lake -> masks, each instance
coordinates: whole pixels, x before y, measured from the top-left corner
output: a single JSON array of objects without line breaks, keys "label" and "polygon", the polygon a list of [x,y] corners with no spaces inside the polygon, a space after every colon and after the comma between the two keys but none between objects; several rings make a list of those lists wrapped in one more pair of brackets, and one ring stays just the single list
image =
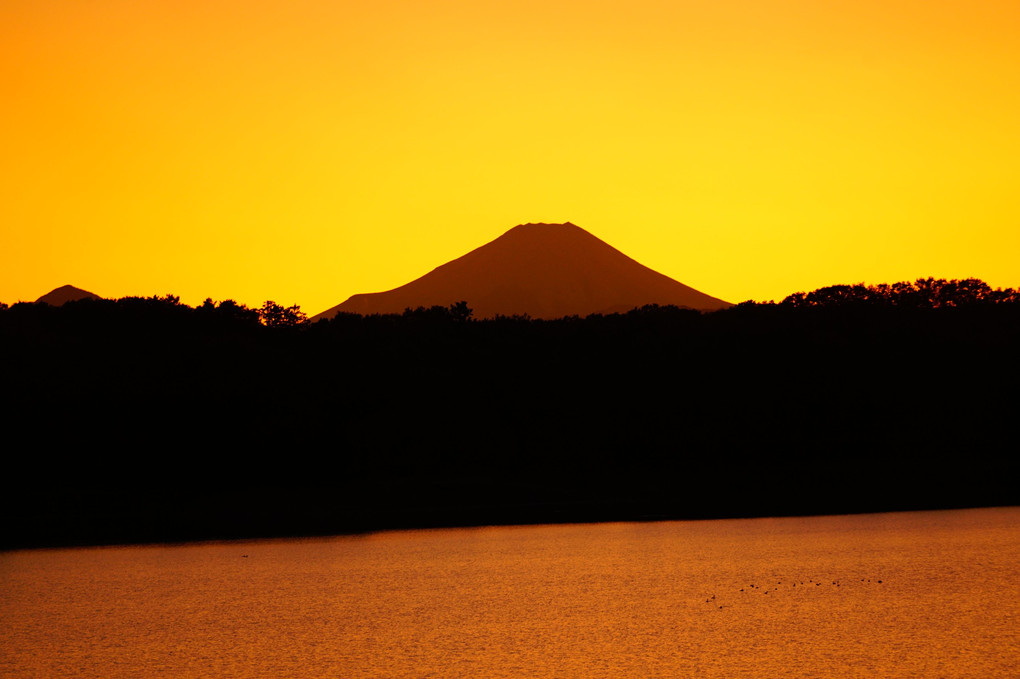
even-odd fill
[{"label": "lake", "polygon": [[7,552],[0,554],[0,677],[739,677],[1020,677],[1020,508],[968,510],[801,518],[476,528],[394,532],[316,539]]}]

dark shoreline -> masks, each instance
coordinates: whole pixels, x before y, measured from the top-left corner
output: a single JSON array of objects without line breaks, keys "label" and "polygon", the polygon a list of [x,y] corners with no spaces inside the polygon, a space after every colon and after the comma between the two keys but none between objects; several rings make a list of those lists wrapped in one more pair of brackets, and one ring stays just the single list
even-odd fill
[{"label": "dark shoreline", "polygon": [[439,308],[383,317],[344,316],[309,326],[265,327],[253,319],[152,300],[75,302],[60,308],[23,304],[0,311],[0,348],[6,358],[5,385],[16,398],[6,413],[0,521],[0,548],[323,535],[403,528],[629,520],[724,518],[1020,505],[1016,420],[1020,398],[1020,305],[1013,303],[920,309],[861,304],[834,306],[745,305],[708,314],[673,308],[652,308],[619,315],[540,321],[523,319],[463,320]]},{"label": "dark shoreline", "polygon": [[[906,507],[902,506],[836,507],[809,512],[765,513],[734,513],[652,514],[635,507],[575,507],[507,508],[477,512],[457,518],[446,512],[426,512],[408,520],[387,521],[389,517],[382,513],[376,516],[376,521],[357,526],[341,521],[335,524],[323,519],[323,514],[310,515],[290,514],[287,519],[299,521],[289,528],[281,530],[279,521],[252,524],[242,528],[236,525],[225,531],[212,530],[208,522],[199,527],[180,522],[183,517],[178,516],[176,528],[167,532],[153,531],[119,534],[110,530],[80,533],[65,524],[71,533],[52,532],[52,524],[25,540],[8,542],[0,546],[0,552],[24,550],[159,545],[177,545],[210,542],[238,542],[270,539],[309,539],[365,535],[385,532],[442,529],[607,523],[649,523],[673,521],[699,521],[858,515],[926,511],[945,511],[1015,507],[1019,504],[945,506],[941,503],[934,506]],[[307,525],[318,525],[318,530],[307,530]]]}]

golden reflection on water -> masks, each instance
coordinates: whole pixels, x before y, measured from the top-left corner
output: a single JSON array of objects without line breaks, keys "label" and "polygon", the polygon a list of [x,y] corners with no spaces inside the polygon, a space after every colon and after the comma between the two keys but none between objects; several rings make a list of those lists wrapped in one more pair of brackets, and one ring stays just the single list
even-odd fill
[{"label": "golden reflection on water", "polygon": [[1020,598],[1016,593],[1020,547],[1020,508],[788,519],[514,527],[400,532],[328,539],[0,553],[0,676],[11,677],[968,677],[1020,677]]}]

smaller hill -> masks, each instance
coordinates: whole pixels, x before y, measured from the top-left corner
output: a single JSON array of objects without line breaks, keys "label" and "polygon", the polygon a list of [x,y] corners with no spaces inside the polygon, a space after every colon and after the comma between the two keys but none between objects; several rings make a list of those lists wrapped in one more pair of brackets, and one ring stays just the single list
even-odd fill
[{"label": "smaller hill", "polygon": [[44,303],[53,306],[61,306],[67,302],[85,299],[102,299],[101,297],[93,293],[75,287],[70,285],[64,285],[53,290],[37,299],[36,303]]}]

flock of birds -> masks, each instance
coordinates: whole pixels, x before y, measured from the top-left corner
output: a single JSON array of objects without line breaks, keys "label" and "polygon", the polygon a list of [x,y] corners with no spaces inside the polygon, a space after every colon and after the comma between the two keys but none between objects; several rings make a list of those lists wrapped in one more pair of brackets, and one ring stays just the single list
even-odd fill
[{"label": "flock of birds", "polygon": [[[786,587],[790,590],[800,587],[803,589],[809,587],[820,587],[824,586],[832,588],[839,588],[851,582],[839,580],[825,581],[809,579],[808,581],[790,581]],[[767,595],[771,593],[779,592],[781,587],[785,587],[780,579],[775,585],[764,586],[753,584],[749,584],[739,589],[739,593],[747,593]],[[717,605],[718,609],[723,609],[726,604],[716,603],[716,595],[712,594],[710,597],[705,599],[705,603]],[[883,584],[883,580],[879,579],[873,580],[869,578],[860,578],[860,582],[855,584]]]}]

